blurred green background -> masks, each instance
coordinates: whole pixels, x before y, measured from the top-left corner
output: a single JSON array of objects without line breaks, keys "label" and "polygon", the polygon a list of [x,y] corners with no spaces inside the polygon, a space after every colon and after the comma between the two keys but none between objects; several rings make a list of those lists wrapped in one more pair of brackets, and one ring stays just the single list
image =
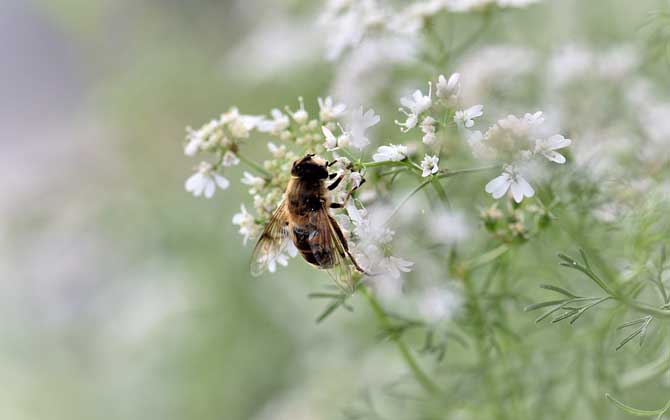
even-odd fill
[{"label": "blurred green background", "polygon": [[[0,189],[0,419],[139,419],[340,419],[341,410],[361,396],[362,390],[391,380],[404,370],[392,346],[377,341],[375,322],[362,304],[352,313],[339,313],[322,325],[313,323],[322,306],[305,295],[328,282],[326,277],[298,263],[276,275],[252,279],[248,273],[249,248],[244,248],[231,219],[246,195],[238,184],[211,200],[194,199],[182,188],[194,162],[184,158],[181,146],[185,126],[201,124],[233,105],[255,115],[294,101],[299,94],[309,99],[327,94],[334,67],[325,61],[312,25],[320,4],[309,1],[176,1],[4,0],[0,17],[0,51],[2,55]],[[507,15],[486,39],[526,44],[542,50],[575,39],[599,45],[636,40],[638,27],[659,1],[555,1]],[[535,339],[571,337],[572,332],[549,329]],[[240,167],[229,178],[240,178]]]}]

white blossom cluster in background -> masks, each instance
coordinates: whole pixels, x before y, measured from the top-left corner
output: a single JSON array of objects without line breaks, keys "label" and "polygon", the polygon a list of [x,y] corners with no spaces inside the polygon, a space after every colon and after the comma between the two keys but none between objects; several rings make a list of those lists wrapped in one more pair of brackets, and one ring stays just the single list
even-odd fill
[{"label": "white blossom cluster in background", "polygon": [[366,37],[414,34],[423,28],[428,20],[434,16],[443,13],[480,13],[496,8],[522,8],[539,2],[542,0],[428,0],[412,2],[397,9],[386,2],[375,0],[329,0],[318,21],[320,25],[324,27],[327,35],[327,57],[332,60],[341,56],[344,51],[358,47]]}]

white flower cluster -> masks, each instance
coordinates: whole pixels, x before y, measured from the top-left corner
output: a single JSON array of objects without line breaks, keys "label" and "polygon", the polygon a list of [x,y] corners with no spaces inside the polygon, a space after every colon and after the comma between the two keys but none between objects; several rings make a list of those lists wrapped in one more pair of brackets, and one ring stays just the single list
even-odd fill
[{"label": "white flower cluster", "polygon": [[386,297],[390,297],[398,292],[402,285],[401,274],[411,271],[414,263],[397,256],[391,255],[391,249],[390,245],[396,233],[383,223],[370,216],[366,208],[358,208],[354,202],[350,201],[346,208],[347,214],[352,226],[350,236],[352,252],[363,269],[370,274],[370,282],[379,294]]},{"label": "white flower cluster", "polygon": [[[476,158],[484,160],[498,161],[503,163],[503,173],[487,184],[485,190],[498,200],[509,191],[516,202],[521,202],[524,197],[533,197],[534,190],[521,174],[520,170],[523,164],[538,156],[543,157],[552,162],[562,164],[566,161],[565,157],[557,151],[570,145],[572,141],[559,134],[547,135],[543,124],[545,120],[542,113],[526,114],[521,118],[512,115],[500,120],[483,133],[474,129],[476,119],[483,116],[483,105],[477,104],[464,108],[460,107],[460,73],[454,73],[448,79],[443,75],[439,76],[434,97],[432,90],[432,83],[428,82],[428,89],[425,95],[420,89],[400,100],[403,107],[399,109],[406,117],[404,121],[395,121],[402,133],[407,133],[419,126],[423,134],[422,141],[425,146],[430,147],[437,144],[437,133],[441,130],[449,130],[452,120],[458,130],[465,138]],[[383,145],[373,157],[375,161],[400,161],[408,156],[406,145]],[[439,155],[426,155],[421,163],[422,175],[425,177],[439,172]]]},{"label": "white flower cluster", "polygon": [[356,47],[368,36],[378,34],[413,34],[424,27],[427,20],[441,13],[453,13],[480,12],[493,7],[504,8],[521,8],[537,3],[542,0],[426,0],[413,2],[399,10],[394,10],[393,5],[388,2],[377,0],[329,0],[320,17],[319,23],[326,28],[327,38],[327,58],[332,59],[338,58],[345,50]]},{"label": "white flower cluster", "polygon": [[198,166],[197,171],[185,182],[185,188],[195,196],[203,196],[210,199],[213,195],[217,186],[223,190],[228,189],[230,181],[219,173],[223,168],[236,165],[240,162],[235,153],[240,142],[248,138],[252,130],[262,122],[262,116],[244,115],[240,114],[237,108],[232,108],[229,112],[222,114],[218,119],[214,119],[197,130],[187,128],[186,142],[184,146],[184,153],[188,156],[194,156],[200,153],[211,153],[217,158],[215,163],[201,162]]},{"label": "white flower cluster", "polygon": [[517,204],[525,198],[534,196],[534,190],[522,175],[520,170],[523,164],[536,157],[541,156],[552,162],[562,164],[566,161],[565,157],[556,151],[569,146],[572,141],[559,134],[547,136],[542,133],[542,125],[545,120],[541,111],[531,114],[527,113],[521,118],[512,115],[500,120],[485,132],[465,130],[467,140],[471,147],[475,157],[485,160],[496,160],[504,162],[504,170],[502,174],[494,179],[486,185],[485,190],[497,199],[503,197],[509,190]]},{"label": "white flower cluster", "polygon": [[[241,148],[254,132],[271,137],[275,140],[267,143],[270,158],[259,164],[251,165],[251,171],[244,171],[241,183],[248,186],[248,190],[253,199],[253,213],[242,204],[240,212],[234,215],[233,222],[237,226],[245,244],[258,235],[280,202],[289,179],[292,163],[307,153],[322,153],[350,147],[360,149],[370,143],[366,131],[379,122],[380,118],[372,109],[365,112],[360,107],[348,113],[346,105],[337,103],[330,97],[318,98],[319,112],[318,118],[312,118],[305,108],[301,97],[297,111],[285,106],[284,111],[272,109],[269,116],[244,115],[234,108],[196,130],[188,128],[184,149],[186,156],[206,154],[212,157],[213,162],[204,161],[199,164],[195,173],[186,180],[185,188],[195,196],[213,197],[216,188],[227,189],[231,183],[222,173],[224,169],[237,165],[243,160],[248,163],[240,154]],[[339,188],[334,191],[336,198],[343,199],[349,189],[361,184],[362,178],[360,174],[351,170],[351,162],[341,156],[332,168],[345,176]],[[271,272],[279,265],[285,265],[289,256],[295,256],[294,252],[272,256],[273,260],[267,263]],[[340,129],[340,134],[336,139],[332,131]]]}]

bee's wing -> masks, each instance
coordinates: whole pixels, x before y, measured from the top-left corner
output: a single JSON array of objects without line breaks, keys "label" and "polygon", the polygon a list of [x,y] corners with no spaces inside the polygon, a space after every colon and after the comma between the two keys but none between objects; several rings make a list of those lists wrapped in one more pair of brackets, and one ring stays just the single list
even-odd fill
[{"label": "bee's wing", "polygon": [[252,276],[258,276],[266,271],[270,262],[275,260],[279,254],[286,250],[288,238],[288,216],[285,201],[283,199],[265,227],[254,248],[251,257],[250,268]]},{"label": "bee's wing", "polygon": [[353,272],[352,265],[359,269],[357,264],[351,256],[349,252],[346,240],[338,224],[328,213],[326,209],[322,209],[317,214],[316,224],[317,230],[314,236],[310,242],[310,246],[315,259],[328,273],[337,285],[350,292],[354,290]]}]

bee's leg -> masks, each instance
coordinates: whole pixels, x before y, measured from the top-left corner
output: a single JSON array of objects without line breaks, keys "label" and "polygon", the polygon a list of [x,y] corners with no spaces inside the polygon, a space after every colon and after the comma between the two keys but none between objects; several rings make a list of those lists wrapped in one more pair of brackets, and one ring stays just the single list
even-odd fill
[{"label": "bee's leg", "polygon": [[[327,188],[331,191],[335,189],[340,184],[344,177],[344,174],[342,174],[334,180]],[[333,175],[337,175],[335,174],[330,174]]]},{"label": "bee's leg", "polygon": [[335,178],[338,175],[335,171],[334,173],[330,173],[328,177],[329,180],[331,180]]},{"label": "bee's leg", "polygon": [[326,163],[326,167],[330,167],[337,163],[338,161],[338,159],[333,160],[332,162],[328,162]]},{"label": "bee's leg", "polygon": [[365,178],[363,178],[358,186],[351,189],[347,195],[343,203],[332,203],[330,204],[330,208],[336,209],[337,208],[341,208],[345,207],[352,195],[355,190],[365,183]]}]

